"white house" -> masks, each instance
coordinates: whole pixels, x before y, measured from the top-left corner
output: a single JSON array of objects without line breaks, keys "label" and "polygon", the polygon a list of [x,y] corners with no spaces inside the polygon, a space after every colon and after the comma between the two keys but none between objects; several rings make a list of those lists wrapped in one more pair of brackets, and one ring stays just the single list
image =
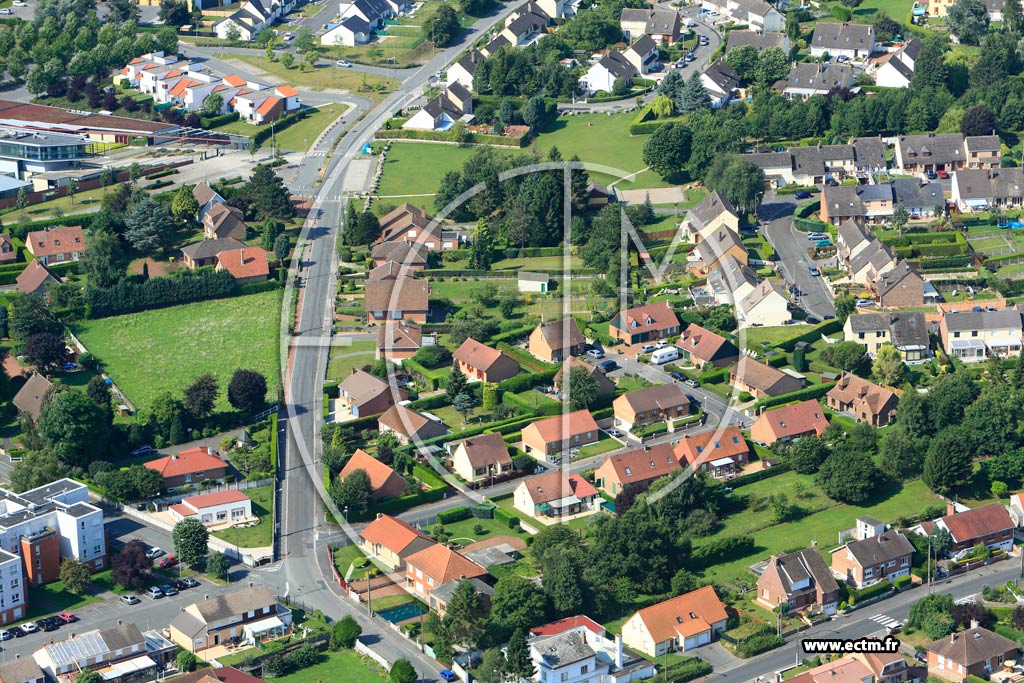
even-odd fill
[{"label": "white house", "polygon": [[577,631],[568,631],[557,635],[533,639],[530,643],[530,651],[536,672],[535,680],[545,683],[560,681],[564,683],[602,683],[608,679],[609,665],[599,660],[595,651],[586,641],[586,637]]},{"label": "white house", "polygon": [[876,84],[883,87],[904,88],[909,87],[913,76],[915,61],[922,48],[921,40],[914,38],[896,51],[889,54],[887,59],[880,65],[875,74]]},{"label": "white house", "polygon": [[734,71],[720,60],[709,66],[700,76],[700,80],[711,99],[713,107],[721,107],[729,101],[739,87],[740,81]]},{"label": "white house", "polygon": [[280,4],[274,0],[271,4],[271,10],[266,10],[259,0],[246,0],[239,10],[227,18],[215,24],[214,29],[218,38],[228,39],[233,31],[237,31],[238,39],[244,41],[251,41],[257,33],[271,25],[280,14]]},{"label": "white house", "polygon": [[544,35],[550,19],[535,3],[529,2],[520,7],[507,17],[505,26],[498,34],[503,37],[513,46],[525,46],[535,43]]},{"label": "white house", "polygon": [[350,47],[367,43],[372,35],[372,30],[369,24],[359,16],[353,14],[336,23],[328,23],[326,32],[320,38],[321,44],[327,46],[342,45]]},{"label": "white house", "polygon": [[623,53],[627,60],[641,75],[647,74],[653,64],[657,63],[658,57],[658,47],[656,42],[650,37],[646,35],[642,35]]},{"label": "white house", "polygon": [[740,326],[778,326],[788,323],[792,317],[788,309],[788,299],[778,286],[767,280],[763,280],[742,298],[737,300],[738,315]]},{"label": "white house", "polygon": [[468,123],[473,120],[473,110],[472,95],[465,87],[458,83],[452,83],[443,92],[433,99],[402,125],[402,129],[445,131],[451,129],[459,120]]},{"label": "white house", "polygon": [[820,57],[827,53],[832,59],[841,56],[854,61],[865,59],[877,50],[873,25],[867,24],[839,23],[818,23],[814,29],[811,45],[811,56]]},{"label": "white house", "polygon": [[589,68],[587,72],[579,79],[580,88],[591,94],[602,92],[612,93],[618,79],[626,79],[627,82],[638,75],[638,71],[622,53],[612,50]]},{"label": "white house", "polygon": [[457,83],[470,91],[474,91],[473,79],[478,63],[484,59],[484,54],[475,48],[471,48],[463,56],[448,68],[447,73],[447,84]]},{"label": "white house", "polygon": [[234,523],[253,518],[251,499],[241,491],[234,489],[184,498],[181,502],[170,507],[170,514],[176,523],[190,517],[195,517],[208,526]]}]

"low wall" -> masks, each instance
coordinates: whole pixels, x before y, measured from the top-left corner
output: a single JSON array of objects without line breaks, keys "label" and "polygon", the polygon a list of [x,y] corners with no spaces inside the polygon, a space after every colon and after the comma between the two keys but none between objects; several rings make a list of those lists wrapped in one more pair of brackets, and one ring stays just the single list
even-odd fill
[{"label": "low wall", "polygon": [[368,657],[383,667],[387,670],[390,670],[392,663],[363,643],[357,639],[354,649],[358,654]]}]

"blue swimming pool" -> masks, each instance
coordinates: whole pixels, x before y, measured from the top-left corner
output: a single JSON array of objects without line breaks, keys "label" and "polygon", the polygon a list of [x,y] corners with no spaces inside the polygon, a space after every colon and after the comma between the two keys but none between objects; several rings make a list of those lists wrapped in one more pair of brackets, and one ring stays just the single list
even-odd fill
[{"label": "blue swimming pool", "polygon": [[1010,228],[1016,230],[1024,228],[1024,222],[1018,221],[1010,221],[1008,224]]},{"label": "blue swimming pool", "polygon": [[379,616],[392,623],[398,623],[421,616],[425,611],[421,603],[417,602],[414,602],[403,605],[401,605],[378,612]]}]

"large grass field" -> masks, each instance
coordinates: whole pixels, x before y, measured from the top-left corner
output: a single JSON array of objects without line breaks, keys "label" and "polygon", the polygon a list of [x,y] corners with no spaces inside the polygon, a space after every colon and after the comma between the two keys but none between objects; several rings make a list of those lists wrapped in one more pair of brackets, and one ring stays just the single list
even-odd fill
[{"label": "large grass field", "polygon": [[[388,153],[377,193],[382,197],[433,193],[437,191],[440,178],[449,171],[461,170],[463,164],[474,152],[473,148],[410,142],[403,141],[394,143]],[[388,198],[381,201],[394,204],[402,201]],[[425,204],[432,205],[433,197],[427,197]]]},{"label": "large grass field", "polygon": [[242,54],[233,54],[230,59],[239,60],[271,76],[278,78],[283,82],[313,90],[337,89],[358,92],[364,83],[369,86],[384,85],[384,92],[363,92],[362,94],[375,99],[382,99],[386,93],[394,90],[398,81],[334,66],[308,67],[294,66],[289,70],[279,61],[272,62],[262,55]]},{"label": "large grass field", "polygon": [[82,322],[74,325],[74,332],[103,365],[107,373],[140,409],[148,408],[155,397],[165,390],[178,396],[198,374],[212,372],[220,381],[221,394],[216,405],[216,410],[229,410],[226,391],[232,373],[240,368],[257,370],[265,375],[268,385],[268,401],[276,398],[279,381],[279,330],[281,295],[280,291],[196,303],[163,309]]},{"label": "large grass field", "polygon": [[349,108],[340,104],[333,104],[319,108],[300,122],[291,126],[276,134],[277,147],[285,151],[306,151],[326,128],[340,116],[344,114]]},{"label": "large grass field", "polygon": [[879,11],[883,11],[890,17],[903,24],[913,5],[913,0],[865,0],[853,10],[854,19],[861,23],[869,23],[873,21],[875,16]]}]

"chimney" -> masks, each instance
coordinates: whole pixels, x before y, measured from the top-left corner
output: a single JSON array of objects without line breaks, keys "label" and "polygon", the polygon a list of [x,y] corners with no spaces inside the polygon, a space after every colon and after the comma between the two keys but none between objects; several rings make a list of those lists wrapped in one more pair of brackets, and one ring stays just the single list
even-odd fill
[{"label": "chimney", "polygon": [[947,501],[946,510],[946,515],[954,515],[956,512],[954,504],[952,501]]},{"label": "chimney", "polygon": [[116,623],[117,623],[117,626],[121,626],[122,624],[122,620],[120,619],[118,619]]},{"label": "chimney", "polygon": [[956,633],[952,633],[950,636],[950,643],[952,644],[956,642],[957,635]]},{"label": "chimney", "polygon": [[980,625],[977,619],[972,619],[970,623],[970,628],[973,629],[978,629]]},{"label": "chimney", "polygon": [[383,514],[378,512],[376,515],[376,519],[381,519],[383,515],[381,515]]},{"label": "chimney", "polygon": [[177,454],[173,454],[172,456],[171,454],[171,459],[175,461],[179,459],[178,455]]},{"label": "chimney", "polygon": [[250,588],[254,586],[254,583],[251,581],[248,582],[248,587],[250,587]]},{"label": "chimney", "polygon": [[622,635],[615,635],[615,665],[616,669],[620,669],[624,666],[623,645]]}]

